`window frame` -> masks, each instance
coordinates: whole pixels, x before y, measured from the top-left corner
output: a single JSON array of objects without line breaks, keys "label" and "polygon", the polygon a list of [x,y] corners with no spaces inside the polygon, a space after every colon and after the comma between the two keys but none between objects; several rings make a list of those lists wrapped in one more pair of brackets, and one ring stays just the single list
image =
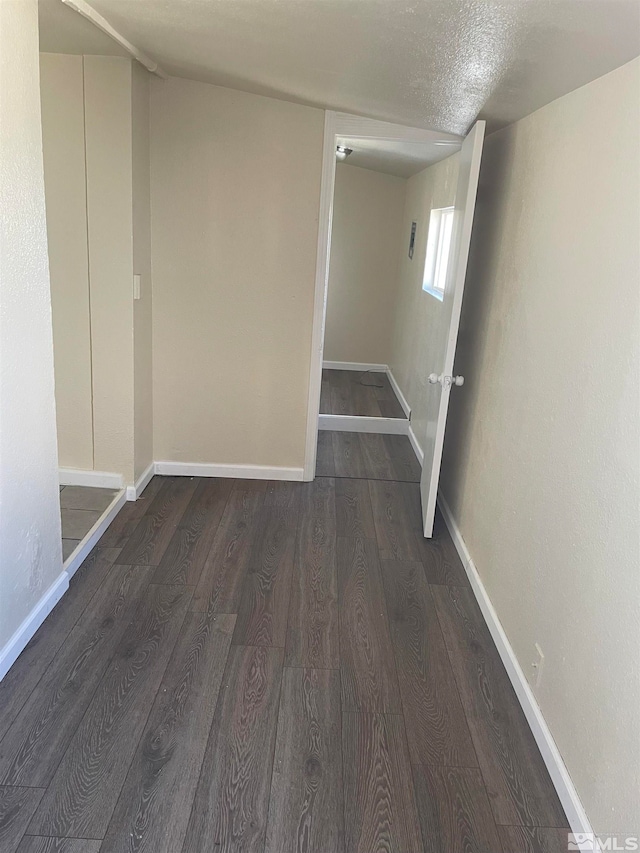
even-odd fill
[{"label": "window frame", "polygon": [[422,279],[422,290],[439,300],[443,302],[446,289],[446,283],[451,251],[455,210],[452,206],[431,209],[425,254],[425,262]]}]

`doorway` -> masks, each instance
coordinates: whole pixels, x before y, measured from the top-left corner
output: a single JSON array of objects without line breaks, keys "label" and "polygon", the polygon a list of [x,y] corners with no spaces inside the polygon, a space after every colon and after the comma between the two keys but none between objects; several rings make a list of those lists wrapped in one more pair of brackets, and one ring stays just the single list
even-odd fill
[{"label": "doorway", "polygon": [[407,437],[425,470],[422,486],[425,536],[431,536],[444,429],[451,386],[462,384],[462,379],[449,375],[452,370],[485,123],[478,122],[465,140],[450,135],[334,113],[326,113],[313,339],[305,468],[305,480],[314,478],[319,432],[336,430],[364,433],[391,433]]}]

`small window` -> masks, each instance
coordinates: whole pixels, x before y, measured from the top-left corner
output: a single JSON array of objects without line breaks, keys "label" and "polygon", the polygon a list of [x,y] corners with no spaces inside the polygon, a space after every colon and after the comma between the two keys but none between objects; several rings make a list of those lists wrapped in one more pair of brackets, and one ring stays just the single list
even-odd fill
[{"label": "small window", "polygon": [[423,290],[442,300],[444,296],[451,244],[453,225],[454,207],[433,209],[430,216],[423,283]]}]

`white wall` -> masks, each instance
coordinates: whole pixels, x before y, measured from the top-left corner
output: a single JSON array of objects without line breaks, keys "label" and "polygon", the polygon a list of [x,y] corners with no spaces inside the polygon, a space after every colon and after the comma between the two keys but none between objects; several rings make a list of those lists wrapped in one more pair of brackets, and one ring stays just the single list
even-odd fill
[{"label": "white wall", "polygon": [[3,647],[62,572],[54,393],[54,369],[45,208],[39,90],[37,0],[0,3],[0,203],[3,215],[0,226],[0,674],[4,674]]},{"label": "white wall", "polygon": [[635,61],[551,104],[486,140],[456,368],[467,380],[452,396],[441,485],[524,673],[530,674],[536,641],[545,653],[543,679],[535,695],[597,833],[640,834],[640,670],[639,435],[640,186],[638,160],[640,148],[640,61]]},{"label": "white wall", "polygon": [[[435,390],[427,381],[428,375],[440,361],[443,344],[439,320],[441,313],[450,313],[450,305],[439,301],[433,296],[422,290],[430,209],[453,205],[455,198],[459,154],[455,154],[431,166],[407,180],[405,205],[399,247],[398,275],[395,320],[389,365],[411,409],[412,428],[420,445],[425,446],[427,426],[427,396]],[[407,257],[412,220],[417,222],[413,259]]]},{"label": "white wall", "polygon": [[197,82],[174,79],[152,82],[151,110],[154,426],[154,455],[156,460],[261,465],[303,468],[304,457],[324,114],[319,110]]},{"label": "white wall", "polygon": [[59,462],[62,467],[93,469],[93,437],[92,382],[86,194],[83,82],[83,60],[81,56],[41,54],[40,65],[43,149],[53,324],[57,425]]},{"label": "white wall", "polygon": [[338,162],[336,168],[330,264],[324,346],[324,360],[387,364],[390,358],[397,287],[398,249],[402,227],[406,179]]}]

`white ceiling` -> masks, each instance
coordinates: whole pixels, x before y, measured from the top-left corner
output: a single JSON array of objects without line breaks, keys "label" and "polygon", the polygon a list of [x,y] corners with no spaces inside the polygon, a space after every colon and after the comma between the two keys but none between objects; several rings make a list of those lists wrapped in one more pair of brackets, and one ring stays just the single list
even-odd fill
[{"label": "white ceiling", "polygon": [[344,162],[347,166],[355,166],[406,178],[410,177],[436,162],[449,156],[459,150],[461,144],[421,143],[404,142],[376,139],[350,138],[345,136],[338,139],[339,144],[351,148],[352,152]]},{"label": "white ceiling", "polygon": [[[626,62],[640,54],[640,5],[637,0],[91,0],[91,4],[133,43],[158,62],[168,73],[299,102],[463,135],[478,116],[487,119],[490,130],[503,126]],[[45,32],[42,42],[55,51],[55,39]]]}]

